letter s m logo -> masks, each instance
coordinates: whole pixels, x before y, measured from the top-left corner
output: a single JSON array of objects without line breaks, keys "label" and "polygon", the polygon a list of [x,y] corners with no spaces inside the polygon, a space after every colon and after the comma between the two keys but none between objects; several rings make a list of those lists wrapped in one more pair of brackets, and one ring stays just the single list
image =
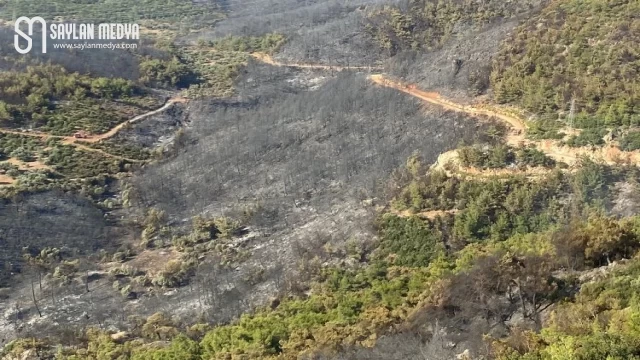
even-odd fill
[{"label": "letter s m logo", "polygon": [[[46,21],[41,17],[28,18],[23,16],[18,18],[15,22],[14,29],[16,33],[14,36],[14,45],[16,50],[21,54],[27,54],[32,48],[32,39],[34,23],[39,21],[42,26],[42,53],[46,53]],[[24,49],[20,48],[19,43],[19,36],[26,40],[27,40],[28,46]],[[28,25],[28,35],[21,31],[20,26],[22,22],[26,22]]]}]

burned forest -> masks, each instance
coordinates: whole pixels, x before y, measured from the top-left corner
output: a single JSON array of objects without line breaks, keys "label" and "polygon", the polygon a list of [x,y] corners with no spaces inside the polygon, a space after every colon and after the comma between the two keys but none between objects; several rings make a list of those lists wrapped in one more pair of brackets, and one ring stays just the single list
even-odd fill
[{"label": "burned forest", "polygon": [[[292,359],[479,360],[636,359],[640,353],[638,276],[640,247],[640,105],[637,0],[524,0],[218,0],[66,1],[0,1],[0,358],[13,360]],[[97,40],[47,33],[58,24],[102,24],[140,27],[139,38]]]}]

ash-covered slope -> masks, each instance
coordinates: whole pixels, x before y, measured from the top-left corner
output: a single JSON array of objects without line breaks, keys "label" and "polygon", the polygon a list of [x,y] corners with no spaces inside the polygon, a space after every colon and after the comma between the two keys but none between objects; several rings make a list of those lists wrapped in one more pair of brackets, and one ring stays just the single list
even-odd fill
[{"label": "ash-covered slope", "polygon": [[[371,226],[374,216],[370,202],[363,206],[362,200],[384,197],[391,172],[404,164],[407,158],[416,152],[428,162],[434,162],[439,154],[454,147],[461,141],[470,141],[484,134],[483,126],[475,120],[454,113],[425,108],[421,103],[396,91],[376,86],[362,74],[345,73],[326,80],[323,74],[260,66],[243,76],[243,97],[239,102],[193,102],[188,106],[191,124],[178,155],[143,170],[134,180],[135,197],[139,206],[160,208],[170,215],[174,223],[189,223],[192,216],[203,214],[210,216],[236,215],[248,208],[255,210],[248,222],[252,237],[246,245],[252,254],[248,263],[243,263],[236,269],[243,274],[257,264],[266,268],[266,280],[251,291],[242,283],[242,274],[232,279],[233,287],[245,289],[241,297],[250,303],[261,304],[278,289],[271,273],[283,268],[288,275],[296,271],[300,263],[299,247],[310,253],[328,243],[344,245],[350,239],[366,245],[374,236]],[[270,83],[269,90],[259,84]]]}]

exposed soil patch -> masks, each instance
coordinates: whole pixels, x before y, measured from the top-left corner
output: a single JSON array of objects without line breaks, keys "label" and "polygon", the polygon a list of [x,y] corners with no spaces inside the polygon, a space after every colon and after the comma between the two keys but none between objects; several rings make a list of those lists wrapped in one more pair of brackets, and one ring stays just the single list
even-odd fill
[{"label": "exposed soil patch", "polygon": [[16,181],[13,178],[5,174],[0,174],[0,185],[10,185],[14,183]]},{"label": "exposed soil patch", "polygon": [[[138,254],[131,260],[125,263],[127,265],[144,272],[151,276],[160,272],[169,261],[175,260],[179,260],[181,256],[179,252],[172,248],[166,248],[164,249],[147,249]],[[113,266],[116,264],[110,263],[107,267]],[[116,266],[120,266],[119,262]]]},{"label": "exposed soil patch", "polygon": [[49,166],[37,160],[35,161],[28,162],[24,162],[18,159],[14,158],[11,158],[6,161],[9,163],[16,166],[21,170],[38,170],[43,169],[53,171],[53,169]]}]

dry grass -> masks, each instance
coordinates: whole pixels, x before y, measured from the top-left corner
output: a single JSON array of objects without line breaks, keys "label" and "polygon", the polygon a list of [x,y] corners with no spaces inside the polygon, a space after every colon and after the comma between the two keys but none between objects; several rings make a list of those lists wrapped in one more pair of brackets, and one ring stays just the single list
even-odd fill
[{"label": "dry grass", "polygon": [[126,263],[128,265],[145,272],[148,276],[153,276],[157,274],[171,261],[179,261],[181,258],[181,253],[172,248],[165,248],[163,249],[148,249],[143,251],[131,260]]}]

